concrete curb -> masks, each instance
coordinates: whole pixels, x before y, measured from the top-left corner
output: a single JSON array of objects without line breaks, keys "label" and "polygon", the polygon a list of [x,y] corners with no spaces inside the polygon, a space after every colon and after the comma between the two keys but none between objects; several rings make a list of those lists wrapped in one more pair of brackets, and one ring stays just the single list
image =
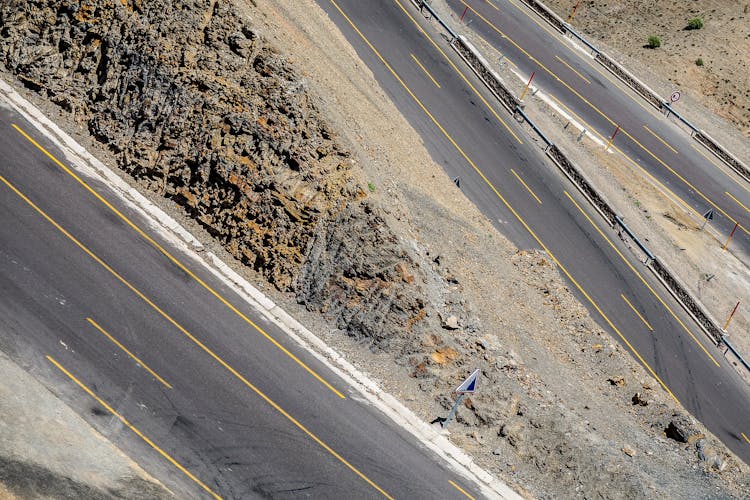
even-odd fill
[{"label": "concrete curb", "polygon": [[106,184],[128,205],[152,224],[153,228],[173,244],[236,292],[245,301],[284,331],[296,343],[307,350],[395,423],[413,435],[425,446],[447,462],[456,473],[476,484],[488,498],[522,499],[515,491],[473,462],[473,458],[448,440],[445,436],[425,422],[394,397],[386,392],[337,352],[248,282],[211,252],[205,252],[205,260],[198,252],[204,252],[204,246],[188,231],[172,218],[125,182],[112,170],[97,159],[0,78],[0,101],[5,100],[11,108],[23,116],[63,151],[76,170]]}]

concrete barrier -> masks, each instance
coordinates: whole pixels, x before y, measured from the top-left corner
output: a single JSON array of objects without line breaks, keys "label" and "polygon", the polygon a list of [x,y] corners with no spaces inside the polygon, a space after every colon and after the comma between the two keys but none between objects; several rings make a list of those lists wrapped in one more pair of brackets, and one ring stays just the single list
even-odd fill
[{"label": "concrete barrier", "polygon": [[562,33],[566,33],[566,28],[563,20],[543,3],[537,0],[523,0],[546,21]]},{"label": "concrete barrier", "polygon": [[714,319],[707,313],[705,309],[699,301],[693,297],[682,283],[657,256],[649,263],[648,267],[698,325],[716,345],[722,343],[723,332]]},{"label": "concrete barrier", "polygon": [[553,144],[547,148],[546,153],[583,195],[608,223],[612,227],[614,227],[616,214],[610,206],[599,193],[595,190],[593,186],[584,175],[564,154],[556,145]]},{"label": "concrete barrier", "polygon": [[664,106],[664,102],[657,93],[652,90],[623,67],[603,52],[598,52],[594,59],[625,83],[657,109],[661,110]]},{"label": "concrete barrier", "polygon": [[514,113],[516,108],[522,104],[508,88],[497,73],[492,69],[487,62],[464,36],[459,35],[451,42],[451,46],[495,96],[509,112]]},{"label": "concrete barrier", "polygon": [[705,147],[747,181],[750,182],[750,170],[746,165],[725,149],[705,132],[700,130],[693,135],[693,138]]}]

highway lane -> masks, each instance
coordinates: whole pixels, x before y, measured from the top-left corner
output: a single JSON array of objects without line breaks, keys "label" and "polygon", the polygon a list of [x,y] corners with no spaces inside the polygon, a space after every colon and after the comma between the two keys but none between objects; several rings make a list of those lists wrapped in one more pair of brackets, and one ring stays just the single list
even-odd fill
[{"label": "highway lane", "polygon": [[[673,121],[664,117],[590,58],[570,46],[563,36],[557,33],[520,2],[515,0],[449,0],[448,4],[459,17],[468,6],[464,21],[516,65],[523,75],[535,74],[533,83],[548,93],[591,131],[595,132],[604,143],[608,142],[619,124],[620,128],[612,146],[627,156],[626,165],[639,172],[680,204],[697,219],[711,207],[715,213],[714,225],[722,244],[737,221],[741,225],[732,244],[732,250],[745,262],[750,248],[750,185],[714,158]],[[679,102],[673,106],[678,109],[685,104]]]},{"label": "highway lane", "polygon": [[750,391],[720,354],[696,328],[619,240],[612,241],[612,232],[599,229],[600,221],[587,215],[588,208],[539,151],[537,147],[506,114],[485,106],[493,101],[441,38],[408,1],[394,0],[361,3],[354,0],[319,0],[319,5],[325,9],[402,112],[423,137],[426,145],[450,176],[460,175],[462,191],[521,248],[544,248],[555,259],[574,290],[598,320],[636,356],[688,410],[699,418],[740,456],[750,460],[750,449],[739,434],[750,425]]},{"label": "highway lane", "polygon": [[[250,307],[210,273],[149,228],[149,224],[102,185],[90,179],[82,179],[104,198],[100,200],[57,163],[14,128],[15,124],[59,160],[64,155],[15,112],[0,108],[0,347],[148,471],[182,497],[280,498],[304,496],[334,498],[466,498],[454,484],[479,499],[481,492],[376,409],[362,400],[346,383]],[[142,235],[126,221],[148,230]],[[176,258],[171,262],[159,248]],[[257,329],[240,315],[251,318]]]}]

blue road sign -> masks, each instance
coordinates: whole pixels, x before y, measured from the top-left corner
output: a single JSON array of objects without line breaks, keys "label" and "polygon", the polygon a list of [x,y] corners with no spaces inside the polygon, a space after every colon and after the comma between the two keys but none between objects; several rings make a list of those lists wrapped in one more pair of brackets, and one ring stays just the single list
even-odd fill
[{"label": "blue road sign", "polygon": [[455,391],[455,393],[460,394],[471,394],[475,392],[476,388],[477,380],[480,370],[476,369]]}]

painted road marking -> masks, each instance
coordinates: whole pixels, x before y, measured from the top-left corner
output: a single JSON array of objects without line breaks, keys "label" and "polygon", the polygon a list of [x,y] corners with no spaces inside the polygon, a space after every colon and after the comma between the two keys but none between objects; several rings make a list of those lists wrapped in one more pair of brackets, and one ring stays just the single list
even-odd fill
[{"label": "painted road marking", "polygon": [[449,479],[449,483],[466,497],[472,500],[476,499],[466,491],[459,486],[453,481]]},{"label": "painted road marking", "polygon": [[568,38],[555,31],[548,27],[546,23],[541,22],[536,16],[529,13],[527,8],[522,7],[516,2],[512,0],[508,0],[515,8],[530,19],[541,28],[548,33],[562,46],[576,56],[601,76],[623,92],[622,93],[656,118],[662,118],[662,115],[658,114],[654,108],[641,102],[642,98],[632,95],[632,89],[627,90],[622,85],[619,79],[613,78],[609,73],[602,70],[586,58],[581,58],[576,51],[572,49],[568,43]]},{"label": "painted road marking", "polygon": [[741,432],[741,434],[745,441],[749,444],[750,444],[750,440],[745,434]]},{"label": "painted road marking", "polygon": [[170,389],[173,387],[169,384],[145,363],[132,353],[91,318],[87,317],[86,320],[100,332],[135,361],[135,362],[141,366],[165,386]]},{"label": "painted road marking", "polygon": [[718,168],[726,177],[730,179],[740,187],[746,191],[750,193],[750,189],[747,185],[747,181],[741,181],[735,177],[737,176],[731,174],[726,171],[727,166],[720,163],[711,156],[704,152],[703,148],[699,147],[694,144],[691,144],[691,147],[708,161]]},{"label": "painted road marking", "polygon": [[669,144],[662,138],[649,128],[648,126],[644,125],[644,129],[650,133],[652,135],[665,146],[671,150],[674,154],[679,154],[678,151]]},{"label": "painted road marking", "polygon": [[624,294],[620,294],[622,298],[633,311],[647,327],[649,330],[653,332],[654,330],[650,324],[648,322],[627,298]]},{"label": "painted road marking", "polygon": [[[578,282],[531,228],[528,224],[490,181],[483,172],[423,104],[396,73],[359,29],[334,0],[329,0],[366,44],[387,67],[412,98],[458,152],[519,222],[581,293],[631,351],[634,355],[672,398],[679,404],[679,400],[677,398],[640,354],[608,317],[601,308]],[[394,0],[414,23],[418,25],[399,0]],[[420,28],[421,32],[440,50],[432,39]]]},{"label": "painted road marking", "polygon": [[221,295],[147,234],[84,181],[76,174],[37,142],[17,125],[12,123],[12,127],[94,196],[150,244],[199,284],[212,295],[285,354],[340,398],[345,399],[344,395],[325,380],[311,368],[286,348]]},{"label": "painted road marking", "polygon": [[729,192],[725,192],[725,194],[738,204],[740,206],[747,211],[750,212],[750,209],[731,194]]},{"label": "painted road marking", "polygon": [[517,179],[527,190],[535,199],[539,204],[542,204],[542,202],[538,197],[531,189],[515,171],[515,170],[511,168],[511,171],[513,174]]},{"label": "painted road marking", "polygon": [[[623,151],[615,145],[611,145],[611,149],[620,155],[650,180],[650,182],[675,203],[680,204],[697,218],[701,218],[702,214],[695,209],[687,202],[661,182],[651,173],[639,164]],[[604,140],[608,140],[594,128],[552,94],[546,94],[575,118],[586,127],[586,131],[594,134]]]},{"label": "painted road marking", "polygon": [[558,56],[556,54],[555,58],[559,61],[578,76],[584,81],[588,84],[592,83],[584,76],[564,60]]},{"label": "painted road marking", "polygon": [[485,2],[486,3],[495,9],[495,10],[499,10],[499,8],[493,3],[489,0],[484,0]]},{"label": "painted road marking", "polygon": [[361,478],[386,497],[391,498],[388,494],[361,472],[342,457],[281,407],[209,348],[201,342],[119,274],[47,214],[0,174],[0,180],[18,196],[90,257],[139,297],[188,338],[245,385],[265,401],[278,412]]},{"label": "painted road marking", "polygon": [[413,53],[411,54],[410,54],[412,58],[415,62],[429,78],[434,84],[439,90],[441,88],[437,81],[436,80],[428,71],[424,66],[417,58]]},{"label": "painted road marking", "polygon": [[[666,163],[644,146],[625,130],[623,128],[623,133],[642,149],[687,186],[705,201],[721,213],[732,222],[735,223],[738,222],[734,219],[725,211],[699,190],[695,186],[682,176]],[[742,226],[739,226],[745,233],[750,234],[750,232]]]},{"label": "painted road marking", "polygon": [[121,422],[151,447],[212,496],[216,499],[219,500],[222,498],[179,463],[173,458],[159,447],[126,419],[84,384],[70,372],[54,359],[48,355],[45,357],[59,370],[114,416],[118,418]]},{"label": "painted road marking", "polygon": [[[463,0],[460,1],[488,25],[514,45],[517,49],[526,55],[529,59],[537,64],[575,95],[610,123],[614,126],[618,125],[602,111],[584,97],[577,91],[524,49],[492,23],[470,6]],[[737,222],[729,216],[726,212],[666,163],[653,153],[624,129],[619,129],[632,141],[652,157],[699,196],[733,222]],[[738,226],[745,232],[750,235],[750,232],[742,226]]]},{"label": "painted road marking", "polygon": [[718,367],[721,367],[715,359],[676,314],[656,292],[645,279],[625,257],[609,238],[603,232],[599,227],[583,209],[572,197],[567,191],[564,191],[565,194],[592,226],[605,240],[621,259],[631,270],[670,314],[681,326],[714,364]]},{"label": "painted road marking", "polygon": [[[393,0],[416,27],[445,59],[446,61],[495,117],[513,137],[519,144],[523,144],[522,140],[500,116],[468,79],[456,66],[453,62],[410,14],[399,0]],[[410,95],[416,99],[410,89],[380,53],[375,48],[337,4],[332,0],[330,1],[337,9],[368,46],[376,55],[396,79],[406,90]]]}]

